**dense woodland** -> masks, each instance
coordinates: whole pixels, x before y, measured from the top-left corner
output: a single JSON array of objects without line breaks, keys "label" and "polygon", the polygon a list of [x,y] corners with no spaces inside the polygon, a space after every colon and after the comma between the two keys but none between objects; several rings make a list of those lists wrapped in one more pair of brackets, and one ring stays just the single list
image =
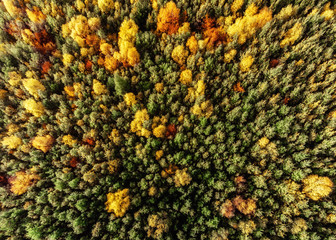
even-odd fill
[{"label": "dense woodland", "polygon": [[316,0],[220,0],[171,1],[161,0],[44,0],[1,0],[0,6],[0,239],[17,240],[25,239],[72,240],[100,239],[231,240],[267,240],[286,239],[336,240],[336,235],[336,52],[336,9],[334,1]]}]

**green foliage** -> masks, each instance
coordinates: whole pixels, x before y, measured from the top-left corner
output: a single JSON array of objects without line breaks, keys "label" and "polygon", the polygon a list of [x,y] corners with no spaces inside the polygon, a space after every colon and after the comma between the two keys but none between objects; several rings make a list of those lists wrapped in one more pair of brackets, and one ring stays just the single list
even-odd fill
[{"label": "green foliage", "polygon": [[114,85],[115,91],[117,95],[122,96],[129,90],[129,82],[124,78],[119,75],[120,74],[115,73],[114,76]]}]

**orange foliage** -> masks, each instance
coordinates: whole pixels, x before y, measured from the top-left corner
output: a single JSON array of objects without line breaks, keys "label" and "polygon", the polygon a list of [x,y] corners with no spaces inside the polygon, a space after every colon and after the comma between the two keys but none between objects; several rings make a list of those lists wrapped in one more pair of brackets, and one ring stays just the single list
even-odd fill
[{"label": "orange foliage", "polygon": [[89,34],[91,35],[87,35],[85,39],[86,44],[89,46],[93,46],[98,47],[99,45],[99,41],[100,41],[99,37],[95,34]]},{"label": "orange foliage", "polygon": [[177,166],[170,164],[168,168],[164,169],[165,172],[170,175],[175,173],[178,168]]},{"label": "orange foliage", "polygon": [[167,33],[170,35],[177,32],[179,28],[180,13],[180,9],[177,8],[175,3],[171,1],[166,4],[164,8],[161,8],[158,15],[157,28],[158,31]]},{"label": "orange foliage", "polygon": [[17,24],[16,25],[16,21],[10,21],[6,28],[5,27],[5,31],[9,34],[14,37],[17,36],[21,35],[20,34],[20,30]]},{"label": "orange foliage", "polygon": [[168,168],[164,168],[161,173],[161,175],[163,178],[167,178],[170,175],[176,174],[175,173],[177,169],[178,171],[178,167],[176,165],[170,164]]},{"label": "orange foliage", "polygon": [[254,200],[253,199],[249,199],[245,200],[240,196],[236,196],[233,200],[233,205],[242,213],[246,215],[252,214],[254,213],[256,208],[256,204]]},{"label": "orange foliage", "polygon": [[226,217],[227,218],[231,218],[235,216],[234,211],[235,213],[235,208],[231,200],[227,199],[220,207],[220,213],[221,215]]},{"label": "orange foliage", "polygon": [[245,92],[245,91],[241,86],[239,81],[238,83],[233,86],[234,91],[239,92]]},{"label": "orange foliage", "polygon": [[87,71],[91,71],[92,69],[92,65],[93,65],[91,61],[89,60],[87,60],[85,64],[85,68]]},{"label": "orange foliage", "polygon": [[202,27],[204,30],[204,36],[207,40],[208,38],[208,46],[211,48],[220,44],[229,42],[228,41],[228,39],[227,35],[221,27],[216,27],[216,23],[215,19],[208,17],[208,15],[207,14],[204,20],[204,24],[203,22]]},{"label": "orange foliage", "polygon": [[215,20],[214,18],[210,18],[207,14],[202,25],[203,29],[209,29],[214,27],[215,25]]}]

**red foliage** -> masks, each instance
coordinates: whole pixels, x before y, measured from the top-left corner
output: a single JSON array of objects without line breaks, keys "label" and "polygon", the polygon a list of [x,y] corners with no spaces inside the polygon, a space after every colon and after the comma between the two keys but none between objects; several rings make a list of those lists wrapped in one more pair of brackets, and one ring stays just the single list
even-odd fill
[{"label": "red foliage", "polygon": [[0,186],[4,186],[4,185],[8,184],[8,180],[6,176],[2,174],[0,176]]},{"label": "red foliage", "polygon": [[276,67],[279,63],[279,60],[277,59],[271,59],[270,62],[270,67],[272,68]]},{"label": "red foliage", "polygon": [[74,168],[77,166],[78,162],[78,158],[74,157],[73,156],[69,162],[69,165]]},{"label": "red foliage", "polygon": [[86,60],[85,67],[85,68],[87,71],[91,71],[92,69],[92,64],[93,66],[92,61],[88,60]]},{"label": "red foliage", "polygon": [[290,99],[291,98],[285,97],[283,101],[284,104],[287,105]]},{"label": "red foliage", "polygon": [[44,29],[42,30],[34,33],[34,37],[32,40],[32,42],[34,46],[37,50],[43,54],[49,53],[56,49],[56,46],[52,39],[51,35],[47,33],[48,32]]},{"label": "red foliage", "polygon": [[177,131],[176,126],[173,124],[169,124],[167,127],[166,133],[166,137],[170,137],[170,136],[174,137],[176,135]]},{"label": "red foliage", "polygon": [[51,62],[47,61],[45,61],[42,65],[41,69],[42,67],[41,74],[45,74],[48,73],[48,72],[52,65]]},{"label": "red foliage", "polygon": [[94,139],[91,138],[87,138],[83,140],[84,143],[90,145],[91,146],[95,145],[95,143]]}]

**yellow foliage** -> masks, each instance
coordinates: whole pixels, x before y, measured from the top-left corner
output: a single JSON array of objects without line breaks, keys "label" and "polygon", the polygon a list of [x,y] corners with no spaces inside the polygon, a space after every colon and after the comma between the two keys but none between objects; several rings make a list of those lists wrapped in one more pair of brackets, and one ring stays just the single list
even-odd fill
[{"label": "yellow foliage", "polygon": [[336,214],[329,214],[328,216],[327,214],[326,220],[330,223],[336,223]]},{"label": "yellow foliage", "polygon": [[157,19],[157,29],[159,32],[163,32],[168,34],[170,35],[177,32],[179,28],[180,9],[177,8],[175,3],[173,1],[169,1],[171,2],[166,3],[164,7],[160,9]]},{"label": "yellow foliage", "polygon": [[183,114],[182,116],[181,114],[178,118],[178,120],[181,124],[183,122],[184,118]]},{"label": "yellow foliage", "polygon": [[108,169],[111,174],[112,174],[116,173],[119,168],[120,162],[120,160],[119,159],[115,159],[115,160],[108,161],[108,167],[109,165]]},{"label": "yellow foliage", "polygon": [[331,9],[330,8],[330,2],[328,3],[324,6],[323,11],[321,14],[322,18],[323,16],[325,20],[329,20],[335,15],[333,10]]},{"label": "yellow foliage", "polygon": [[305,220],[301,218],[297,218],[293,223],[293,225],[291,229],[291,232],[294,234],[298,234],[300,232],[307,230],[308,228],[307,224]]},{"label": "yellow foliage", "polygon": [[185,100],[189,100],[188,99],[192,102],[193,101],[200,96],[204,95],[205,93],[205,88],[206,86],[203,80],[198,80],[194,87],[192,87],[188,88],[188,93],[186,97],[185,96]]},{"label": "yellow foliage", "polygon": [[234,14],[235,13],[243,6],[244,2],[244,0],[234,0],[234,1],[231,6],[231,10]]},{"label": "yellow foliage", "polygon": [[250,4],[252,5],[249,5],[245,12],[245,16],[240,18],[237,18],[234,24],[227,27],[227,33],[231,38],[236,34],[238,34],[238,43],[240,44],[244,44],[248,38],[252,37],[255,33],[256,31],[262,27],[269,21],[272,19],[272,12],[266,7],[265,7],[259,11],[259,13],[255,12],[257,8],[254,3]]},{"label": "yellow foliage", "polygon": [[76,0],[76,4],[75,5],[78,10],[81,11],[85,9],[85,4],[80,0]]},{"label": "yellow foliage", "polygon": [[9,72],[9,81],[8,81],[11,86],[15,87],[19,85],[21,81],[21,75],[20,75],[16,72],[12,71],[14,72]]},{"label": "yellow foliage", "polygon": [[32,170],[27,173],[24,171],[19,171],[15,173],[14,179],[10,181],[11,186],[10,191],[17,195],[21,195],[27,191],[29,187],[37,181],[40,180],[40,177]]},{"label": "yellow foliage", "polygon": [[134,120],[131,123],[131,131],[136,133],[139,136],[144,136],[148,138],[150,136],[151,132],[143,127],[143,125],[144,121],[148,121],[149,120],[149,116],[146,108],[142,110],[139,110],[136,112]]},{"label": "yellow foliage", "polygon": [[134,93],[126,93],[124,96],[124,100],[128,106],[132,106],[132,105],[137,103]]},{"label": "yellow foliage", "polygon": [[311,175],[303,179],[304,187],[302,191],[304,193],[310,198],[315,201],[327,196],[332,192],[333,182],[327,177],[321,177],[317,175]]},{"label": "yellow foliage", "polygon": [[183,70],[180,75],[180,79],[179,79],[181,83],[186,84],[184,85],[189,85],[192,81],[192,71],[189,69],[185,69],[187,70]]},{"label": "yellow foliage", "polygon": [[334,119],[335,117],[336,119],[336,110],[331,112],[330,112],[328,116],[328,118]]},{"label": "yellow foliage", "polygon": [[113,9],[114,7],[114,1],[112,0],[98,0],[98,5],[99,9],[103,12],[107,12]]},{"label": "yellow foliage", "polygon": [[191,108],[191,113],[200,117],[200,116],[205,117],[210,117],[213,111],[213,106],[209,100],[205,101],[200,104],[202,105],[196,104]]},{"label": "yellow foliage", "polygon": [[240,221],[238,225],[238,227],[243,234],[248,235],[252,233],[256,228],[256,224],[251,220],[247,220],[249,221]]},{"label": "yellow foliage", "polygon": [[290,201],[287,202],[288,205],[290,209],[290,213],[283,212],[284,214],[289,215],[293,214],[297,216],[301,214],[301,212],[298,206],[306,205],[308,201],[306,198],[305,194],[300,191],[301,185],[291,180],[286,180],[285,182],[287,190],[286,193],[287,196],[291,196],[292,197]]},{"label": "yellow foliage", "polygon": [[155,89],[156,91],[161,93],[163,91],[164,87],[163,83],[156,83],[155,85]]},{"label": "yellow foliage", "polygon": [[151,196],[155,196],[157,192],[157,191],[156,187],[153,186],[149,188],[148,191],[148,195]]},{"label": "yellow foliage", "polygon": [[69,97],[75,97],[75,90],[73,86],[66,86],[65,85],[64,90]]},{"label": "yellow foliage", "polygon": [[269,143],[270,142],[268,138],[266,137],[262,137],[264,138],[259,139],[258,143],[260,147],[261,148],[265,148]]},{"label": "yellow foliage", "polygon": [[43,114],[45,109],[44,108],[43,104],[41,102],[37,102],[33,99],[31,98],[26,100],[22,102],[22,104],[25,109],[30,113],[34,115],[35,117],[39,117]]},{"label": "yellow foliage", "polygon": [[42,84],[37,80],[33,78],[27,78],[22,80],[23,85],[26,90],[37,99],[38,97],[39,99],[38,92],[39,91],[45,91],[45,88],[43,84]]},{"label": "yellow foliage", "polygon": [[284,38],[280,43],[280,47],[285,47],[287,45],[292,44],[299,38],[301,34],[303,29],[302,24],[297,22],[294,26],[285,33],[285,37]]},{"label": "yellow foliage", "polygon": [[108,55],[105,57],[104,64],[105,68],[110,71],[113,71],[117,69],[118,67],[118,61],[115,57]]},{"label": "yellow foliage", "polygon": [[126,62],[132,66],[140,62],[140,56],[135,47],[134,48],[134,44],[136,37],[136,35],[138,31],[138,27],[135,22],[131,19],[129,20],[124,20],[120,27],[119,34],[118,44],[119,46],[119,54],[116,52],[113,57],[122,62]]},{"label": "yellow foliage", "polygon": [[152,4],[152,8],[155,10],[159,9],[158,8],[157,0],[151,0]]},{"label": "yellow foliage", "polygon": [[177,169],[174,176],[174,182],[176,187],[184,186],[187,185],[191,182],[192,178],[187,172],[187,168],[182,169],[184,170]]},{"label": "yellow foliage", "polygon": [[121,25],[119,31],[119,41],[125,41],[133,43],[135,42],[137,31],[138,33],[138,27],[134,21],[135,20],[129,19],[131,20],[124,20]]},{"label": "yellow foliage", "polygon": [[175,62],[180,63],[178,64],[182,65],[184,64],[186,59],[188,55],[188,51],[186,50],[185,49],[183,45],[179,45],[175,47],[172,52],[171,56]]},{"label": "yellow foliage", "polygon": [[164,153],[163,150],[158,150],[158,152],[157,150],[155,154],[156,160],[158,160],[162,157]]},{"label": "yellow foliage", "polygon": [[102,43],[100,46],[100,51],[105,55],[111,55],[112,53],[112,45],[107,43]]},{"label": "yellow foliage", "polygon": [[81,94],[82,89],[82,85],[78,82],[76,83],[74,83],[73,86],[75,95],[76,95],[80,98],[82,98],[82,92]]},{"label": "yellow foliage", "polygon": [[296,6],[293,7],[291,3],[290,5],[286,6],[286,7],[281,9],[281,10],[276,17],[282,20],[285,20],[291,18],[295,13],[296,15],[296,13],[298,9],[298,7]]},{"label": "yellow foliage", "polygon": [[7,134],[9,135],[19,131],[20,127],[15,124],[10,124],[6,126],[8,130]]},{"label": "yellow foliage", "polygon": [[235,56],[237,52],[235,49],[232,49],[230,50],[226,53],[224,55],[224,61],[227,63],[231,62],[232,60]]},{"label": "yellow foliage", "polygon": [[85,41],[88,34],[89,36],[90,30],[88,20],[85,16],[81,15],[78,15],[72,18],[71,18],[70,22],[67,23],[62,25],[62,34],[64,38],[70,35],[70,37],[74,39],[78,44],[81,48],[85,46]]},{"label": "yellow foliage", "polygon": [[43,23],[46,18],[46,17],[38,8],[34,6],[33,9],[33,11],[31,11],[28,9],[26,9],[26,11],[27,15],[30,20],[31,21],[36,24],[40,24]]},{"label": "yellow foliage", "polygon": [[6,146],[10,149],[15,149],[21,145],[22,143],[22,142],[21,138],[20,138],[16,136],[7,136],[9,137],[4,137],[2,141],[2,145],[5,146]]},{"label": "yellow foliage", "polygon": [[51,149],[52,145],[54,142],[54,138],[52,136],[48,135],[44,136],[39,136],[35,137],[32,141],[32,145],[33,147],[42,151],[45,153],[49,151]]},{"label": "yellow foliage", "polygon": [[72,136],[68,134],[68,135],[63,136],[62,141],[63,143],[69,145],[69,146],[73,146],[76,142],[77,144],[77,140],[73,139],[73,138]]},{"label": "yellow foliage", "polygon": [[197,97],[201,96],[205,94],[205,90],[206,86],[203,80],[199,80],[196,84],[195,87],[195,91],[196,97]]},{"label": "yellow foliage", "polygon": [[162,239],[162,234],[169,231],[169,227],[168,223],[169,223],[168,215],[165,211],[164,214],[161,216],[154,214],[153,214],[148,217],[148,224],[149,228],[147,232],[147,236],[156,239]]},{"label": "yellow foliage", "polygon": [[241,61],[239,65],[240,69],[242,72],[246,72],[250,70],[250,68],[252,65],[254,61],[254,58],[250,55],[246,55],[248,56],[244,56],[241,60]]},{"label": "yellow foliage", "polygon": [[166,131],[166,127],[162,125],[157,126],[159,127],[154,128],[153,133],[153,135],[157,137],[158,138],[164,138],[165,136]]},{"label": "yellow foliage", "polygon": [[133,66],[140,62],[140,55],[135,47],[132,47],[128,49],[127,54],[127,60],[130,65]]},{"label": "yellow foliage", "polygon": [[101,23],[100,18],[94,17],[93,18],[89,18],[88,21],[89,29],[90,27],[91,31],[95,31],[99,29],[101,25]]},{"label": "yellow foliage", "polygon": [[318,13],[319,9],[315,7],[316,8],[311,9],[313,10],[308,14],[308,17],[314,15],[316,15]]},{"label": "yellow foliage", "polygon": [[16,7],[14,4],[16,1],[12,0],[2,0],[3,4],[4,4],[5,8],[9,14],[13,17],[17,17],[21,13],[21,9]]},{"label": "yellow foliage", "polygon": [[100,83],[98,80],[94,79],[93,82],[93,90],[96,95],[99,95],[104,94],[108,92],[106,86]]},{"label": "yellow foliage", "polygon": [[194,35],[192,36],[187,40],[186,45],[189,49],[192,54],[195,54],[197,52],[198,48],[198,42],[195,37]]},{"label": "yellow foliage", "polygon": [[112,129],[112,131],[110,137],[109,137],[112,141],[114,143],[117,145],[119,144],[121,140],[119,132],[117,129]]},{"label": "yellow foliage", "polygon": [[112,212],[114,213],[116,217],[123,217],[128,209],[130,205],[130,198],[128,194],[129,192],[130,191],[126,188],[127,189],[119,190],[114,193],[108,193],[107,196],[107,201],[105,202],[106,208],[106,209],[108,212]]},{"label": "yellow foliage", "polygon": [[186,22],[185,21],[181,27],[179,27],[178,32],[180,34],[189,33],[190,31],[190,23]]},{"label": "yellow foliage", "polygon": [[63,61],[62,59],[64,66],[68,66],[73,62],[74,58],[74,56],[70,54],[63,54]]},{"label": "yellow foliage", "polygon": [[161,124],[162,125],[166,124],[168,120],[164,117],[166,116],[161,116],[161,118],[157,116],[156,115],[153,119],[152,128],[153,129],[157,127]]}]

